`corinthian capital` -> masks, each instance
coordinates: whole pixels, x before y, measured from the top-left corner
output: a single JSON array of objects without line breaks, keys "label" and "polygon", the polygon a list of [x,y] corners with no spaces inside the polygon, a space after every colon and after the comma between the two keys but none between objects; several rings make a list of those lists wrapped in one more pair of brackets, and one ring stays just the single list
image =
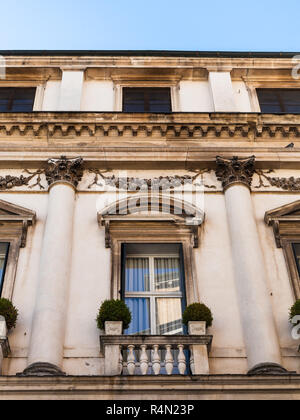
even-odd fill
[{"label": "corinthian capital", "polygon": [[219,181],[222,181],[223,188],[225,190],[233,184],[243,184],[250,188],[252,183],[252,179],[255,171],[255,155],[248,158],[239,158],[235,156],[231,159],[227,159],[217,156],[216,161],[217,164],[216,175]]},{"label": "corinthian capital", "polygon": [[57,159],[49,159],[47,167],[45,171],[46,178],[49,186],[56,182],[62,181],[70,183],[76,188],[82,178],[83,174],[83,159],[80,157],[71,159],[67,159],[64,155]]}]

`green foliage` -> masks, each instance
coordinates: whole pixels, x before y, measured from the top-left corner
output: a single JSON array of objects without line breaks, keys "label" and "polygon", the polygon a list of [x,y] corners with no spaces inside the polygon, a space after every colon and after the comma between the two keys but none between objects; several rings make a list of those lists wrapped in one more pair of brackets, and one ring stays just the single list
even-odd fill
[{"label": "green foliage", "polygon": [[105,329],[105,321],[123,321],[123,329],[125,330],[129,328],[132,318],[131,312],[129,310],[124,301],[118,300],[106,300],[101,306],[97,319],[97,325],[99,329]]},{"label": "green foliage", "polygon": [[185,311],[183,315],[183,323],[187,326],[190,321],[204,321],[207,323],[207,327],[211,327],[213,322],[213,317],[211,311],[206,305],[199,303],[195,303],[193,304],[188,306]]},{"label": "green foliage", "polygon": [[[297,300],[293,306],[292,307],[290,311],[290,320],[291,322],[293,318],[298,315],[300,316],[300,300]],[[300,321],[298,322],[299,324],[300,322]]]},{"label": "green foliage", "polygon": [[8,331],[9,330],[13,328],[15,328],[18,315],[18,311],[9,300],[2,298],[0,298],[0,315],[4,317],[6,321]]}]

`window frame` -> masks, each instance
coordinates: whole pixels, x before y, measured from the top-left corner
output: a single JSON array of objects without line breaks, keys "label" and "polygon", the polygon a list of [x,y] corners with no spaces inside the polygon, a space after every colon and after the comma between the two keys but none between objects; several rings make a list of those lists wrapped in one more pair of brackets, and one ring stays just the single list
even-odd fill
[{"label": "window frame", "polygon": [[[46,84],[45,83],[28,81],[14,81],[16,82],[2,80],[4,81],[0,81],[0,88],[34,88],[36,89],[32,112],[42,111],[43,105],[44,96]],[[12,111],[5,111],[8,112],[14,112]]]},{"label": "window frame", "polygon": [[179,269],[182,270],[182,263],[180,260],[180,254],[170,254],[128,254],[125,259],[134,258],[144,258],[149,260],[150,290],[146,292],[127,292],[126,289],[125,284],[121,287],[125,289],[122,293],[123,299],[130,298],[144,298],[150,300],[150,325],[151,335],[160,335],[157,331],[157,324],[156,303],[157,299],[161,298],[172,299],[170,298],[180,299],[182,308],[183,308],[183,301],[185,301],[185,289],[184,285],[180,284],[181,292],[165,292],[155,291],[154,288],[155,275],[154,262],[155,258],[175,258],[179,260]]},{"label": "window frame", "polygon": [[272,226],[277,248],[282,248],[284,257],[285,260],[293,294],[296,299],[300,299],[300,277],[293,247],[294,243],[300,243],[300,200],[287,204],[273,210],[267,211],[265,215],[265,222],[268,226]]},{"label": "window frame", "polygon": [[0,241],[0,244],[5,244],[7,245],[7,249],[4,258],[4,263],[2,275],[0,279],[0,298],[2,295],[2,293],[4,285],[6,271],[7,267],[8,259],[9,254],[11,245],[10,242],[8,242]]},{"label": "window frame", "polygon": [[[122,92],[122,112],[133,113],[172,113],[172,97],[171,88],[169,87],[163,87],[159,86],[159,87],[155,86],[149,87],[130,87],[126,86],[128,87],[123,87]],[[161,89],[167,92],[168,92],[168,98],[170,106],[170,110],[168,111],[151,111],[146,107],[150,108],[150,103],[149,99],[148,92],[152,90],[159,90]],[[144,110],[142,111],[125,111],[125,90],[129,90],[132,89],[143,91],[144,97]]]},{"label": "window frame", "polygon": [[274,81],[265,79],[266,80],[255,80],[255,78],[245,77],[244,79],[249,95],[251,107],[252,112],[258,113],[262,113],[258,96],[257,90],[260,89],[300,89],[300,82],[296,80],[291,80],[287,81],[286,79],[278,80]]},{"label": "window frame", "polygon": [[[261,112],[266,113],[273,113],[275,112],[263,112],[262,110],[261,103],[259,99],[258,91],[263,91],[261,90],[268,91],[273,91],[278,99],[278,103],[281,109],[281,111],[275,113],[285,114],[293,114],[293,112],[286,111],[286,105],[282,99],[282,97],[280,94],[281,92],[292,91],[299,91],[299,96],[300,94],[300,87],[291,87],[287,88],[279,87],[281,88],[275,87],[270,88],[268,87],[258,87],[260,88],[256,88],[256,91],[260,109]],[[300,112],[298,112],[294,114],[299,114]]]},{"label": "window frame", "polygon": [[34,225],[36,221],[36,213],[15,204],[0,200],[0,242],[9,243],[9,250],[7,258],[5,274],[2,285],[2,290],[1,297],[12,300],[13,293],[17,270],[20,249],[26,247],[28,227]]},{"label": "window frame", "polygon": [[161,81],[136,81],[130,80],[132,81],[116,82],[114,84],[115,97],[114,104],[114,112],[123,112],[123,88],[170,88],[171,105],[171,109],[170,113],[179,112],[181,111],[180,104],[180,97],[179,93],[180,87],[179,81],[169,81],[165,82]]},{"label": "window frame", "polygon": [[300,299],[300,273],[298,268],[298,264],[296,260],[295,252],[293,246],[295,243],[300,244],[300,234],[293,238],[285,239],[286,238],[281,239],[281,243],[284,255],[288,270],[292,288],[296,299]]},{"label": "window frame", "polygon": [[129,222],[130,227],[126,228],[125,233],[121,228],[117,228],[110,232],[111,240],[111,299],[123,299],[121,279],[122,279],[122,270],[124,266],[122,263],[122,244],[156,244],[160,243],[167,244],[182,244],[184,273],[186,297],[186,303],[187,305],[200,301],[195,269],[194,254],[193,256],[194,242],[193,233],[176,228],[171,229],[172,225],[168,226],[159,222],[158,230],[153,230],[152,225],[147,222],[143,223],[145,224]]}]

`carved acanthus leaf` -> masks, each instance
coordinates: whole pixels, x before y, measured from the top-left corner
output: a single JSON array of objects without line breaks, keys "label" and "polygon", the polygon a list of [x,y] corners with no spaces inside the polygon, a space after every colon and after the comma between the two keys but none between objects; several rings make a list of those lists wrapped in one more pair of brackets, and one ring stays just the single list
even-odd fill
[{"label": "carved acanthus leaf", "polygon": [[50,187],[54,183],[60,181],[64,181],[70,183],[76,187],[82,178],[83,174],[83,159],[80,157],[72,159],[69,159],[64,156],[59,157],[61,158],[55,159],[50,159],[48,162],[47,168],[45,169],[45,173],[47,181]]},{"label": "carved acanthus leaf", "polygon": [[236,156],[230,159],[223,158],[217,155],[216,161],[217,165],[216,174],[218,180],[222,182],[224,190],[233,184],[244,184],[250,188],[252,183],[252,178],[255,172],[255,156],[251,156],[250,158],[240,158]]}]

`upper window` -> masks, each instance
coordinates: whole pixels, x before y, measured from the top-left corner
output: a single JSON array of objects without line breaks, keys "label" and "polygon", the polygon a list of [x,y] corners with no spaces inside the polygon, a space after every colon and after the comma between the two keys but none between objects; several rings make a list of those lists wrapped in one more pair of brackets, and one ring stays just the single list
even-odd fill
[{"label": "upper window", "polygon": [[182,313],[185,306],[185,300],[183,272],[181,253],[181,246],[174,244],[147,245],[147,244],[125,245],[126,253],[126,257],[124,258],[125,268],[125,291],[124,295],[125,301],[132,314],[132,322],[126,334],[158,335],[170,335],[183,334]]},{"label": "upper window", "polygon": [[300,113],[300,89],[257,89],[257,93],[262,113]]},{"label": "upper window", "polygon": [[3,286],[5,273],[7,262],[8,253],[9,249],[9,243],[0,243],[0,297],[2,292]]},{"label": "upper window", "polygon": [[33,111],[34,102],[35,98],[36,88],[14,88],[10,87],[8,88],[0,88],[0,112],[29,112]]},{"label": "upper window", "polygon": [[167,113],[172,112],[171,99],[171,95],[170,88],[123,88],[123,112],[138,112],[161,113]]}]

